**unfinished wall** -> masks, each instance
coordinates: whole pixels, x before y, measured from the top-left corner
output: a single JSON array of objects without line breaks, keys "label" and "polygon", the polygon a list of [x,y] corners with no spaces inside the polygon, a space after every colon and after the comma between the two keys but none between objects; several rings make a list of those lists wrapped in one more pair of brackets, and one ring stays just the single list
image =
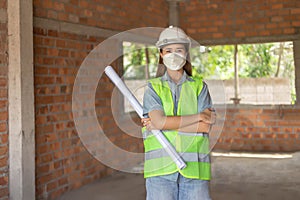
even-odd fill
[{"label": "unfinished wall", "polygon": [[[241,99],[240,104],[261,105],[289,105],[292,103],[291,94],[291,88],[290,83],[288,78],[240,78],[239,81],[240,92],[239,94]],[[214,104],[233,104],[232,98],[234,97],[234,80],[205,80],[209,87],[211,96]]]},{"label": "unfinished wall", "polygon": [[255,43],[257,42],[278,41],[295,39],[295,34],[299,34],[300,24],[300,1],[288,0],[284,1],[278,0],[267,1],[253,0],[229,0],[225,1],[221,0],[191,0],[180,4],[181,13],[180,24],[192,38],[199,40],[202,44],[245,43],[251,42]]},{"label": "unfinished wall", "polygon": [[[112,173],[113,170],[105,166],[91,156],[82,144],[75,129],[72,113],[72,90],[76,74],[84,58],[93,48],[107,37],[121,31],[144,26],[151,26],[166,27],[168,23],[168,7],[166,0],[150,1],[145,0],[137,1],[60,0],[52,1],[34,0],[34,46],[35,88],[36,130],[36,177],[37,199],[54,199],[64,193]],[[252,4],[250,0],[246,1],[219,1],[215,0],[207,1],[190,0],[181,5],[182,27],[195,39],[206,42],[207,44],[231,42],[235,36],[241,41],[245,41],[254,36],[256,41],[262,36],[264,41],[269,39],[265,36],[286,37],[290,38],[296,34],[299,26],[299,3],[291,0],[276,6],[273,6],[256,1]],[[270,118],[261,124],[258,119],[264,119],[257,116],[255,123],[247,118],[251,117],[252,109],[243,109],[231,108],[228,113],[228,122],[226,122],[224,131],[216,148],[228,150],[235,150],[239,148],[243,150],[292,150],[291,148],[299,148],[293,144],[288,148],[283,144],[279,146],[259,143],[266,140],[274,142],[274,138],[281,138],[282,143],[289,143],[290,138],[298,139],[299,129],[297,122],[291,124],[282,120],[296,115],[278,115],[278,108],[262,109],[255,110],[266,118]],[[99,123],[107,129],[108,137],[117,145],[127,150],[141,151],[142,147],[140,140],[132,139],[121,132],[112,118],[110,103],[112,84],[106,79],[102,79],[99,84],[96,96],[96,103]],[[259,6],[263,7],[263,12],[269,15],[270,23],[255,13]],[[249,10],[233,15],[231,10],[234,6]],[[4,103],[1,109],[7,112],[7,95],[4,91]],[[6,117],[0,125],[3,129],[1,133],[7,134],[6,125]],[[247,14],[244,22],[235,22],[243,14]],[[277,127],[279,131],[269,136],[268,131],[275,131]],[[4,192],[7,185],[4,178],[3,184]],[[266,130],[261,136],[257,136],[261,130]],[[7,140],[3,137],[2,142],[7,146]],[[258,27],[268,28],[265,32]],[[255,131],[247,133],[252,127]],[[253,21],[247,21],[247,15]],[[226,135],[235,133],[237,136]],[[291,132],[288,126],[293,126]],[[280,15],[281,12],[289,12],[284,14]],[[3,69],[7,70],[5,63]],[[256,147],[253,143],[261,145]],[[255,33],[251,30],[259,30]],[[276,123],[268,123],[276,120]],[[231,123],[237,123],[234,127]],[[250,125],[245,123],[251,121]],[[290,136],[289,132],[295,134]],[[4,70],[4,78],[6,74]],[[245,125],[249,125],[249,129]]]},{"label": "unfinished wall", "polygon": [[8,53],[7,55],[8,47],[7,24],[7,0],[0,0],[0,199],[8,199]]},{"label": "unfinished wall", "polygon": [[68,1],[58,0],[54,1],[34,0],[34,16],[38,17],[84,25],[99,27],[110,30],[123,31],[130,29],[149,26],[166,27],[168,23],[167,17],[168,15],[167,10],[168,6],[166,0],[150,1],[145,0],[135,1],[118,1],[104,0],[100,1],[96,0],[72,0]]},{"label": "unfinished wall", "polygon": [[245,151],[282,152],[292,152],[300,150],[300,111],[299,107],[283,106],[228,106],[226,112],[226,119],[222,133],[214,149],[217,150]]},{"label": "unfinished wall", "polygon": [[92,39],[87,36],[83,36],[66,33],[57,32],[56,30],[50,30],[35,27],[34,33],[35,81],[36,135],[36,173],[37,195],[38,199],[51,199],[67,190],[76,188],[90,181],[108,173],[105,167],[92,158],[82,145],[76,132],[72,118],[72,91],[73,85],[78,68],[85,57],[92,48],[96,41],[101,39]]},{"label": "unfinished wall", "polygon": [[[65,192],[76,188],[112,173],[114,170],[102,164],[87,151],[80,140],[74,124],[72,112],[72,96],[73,86],[78,69],[89,52],[107,37],[123,30],[145,26],[157,26],[164,27],[167,23],[167,3],[162,0],[158,2],[138,1],[131,1],[130,5],[123,1],[80,1],[76,0],[66,1],[48,1],[36,0],[34,4],[34,52],[35,86],[36,132],[36,177],[37,199],[53,199]],[[105,134],[118,146],[129,151],[141,151],[142,147],[142,141],[138,141],[122,133],[115,123],[111,111],[110,99],[113,86],[107,79],[103,78],[99,83],[96,96],[96,108],[100,125],[107,130]]]},{"label": "unfinished wall", "polygon": [[[293,0],[282,1],[278,0],[263,1],[257,0],[230,0],[226,1],[220,0],[191,0],[180,3],[180,24],[192,38],[204,45],[269,42],[293,40],[299,40],[300,34],[300,2]],[[295,151],[299,150],[299,107],[281,107],[240,106],[236,107],[230,107],[227,112],[225,125],[218,143],[215,147],[216,150],[269,151]]]}]

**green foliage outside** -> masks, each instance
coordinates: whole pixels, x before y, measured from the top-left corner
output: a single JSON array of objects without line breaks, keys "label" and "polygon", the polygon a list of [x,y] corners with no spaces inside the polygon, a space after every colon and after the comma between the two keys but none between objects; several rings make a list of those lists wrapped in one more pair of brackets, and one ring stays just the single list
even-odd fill
[{"label": "green foliage outside", "polygon": [[[156,47],[152,46],[148,46],[144,44],[140,44],[134,43],[124,42],[123,46],[123,50],[124,54],[123,53],[124,60],[123,58],[124,66],[124,78],[127,79],[138,79],[136,80],[151,78],[155,76],[157,67],[158,59],[158,51]],[[148,61],[147,58],[146,53],[148,50]],[[148,71],[148,76],[147,74]]]},{"label": "green foliage outside", "polygon": [[[294,103],[296,99],[295,90],[295,74],[292,42],[283,42],[281,43],[249,44],[238,45],[238,59],[239,77],[243,78],[280,77],[289,78],[292,90],[291,92],[292,96],[292,103]],[[198,48],[191,49],[192,61],[194,68],[194,75],[209,79],[234,79],[234,45],[223,45],[221,46],[214,46],[208,47],[206,53],[201,53]]]},{"label": "green foliage outside", "polygon": [[[276,75],[278,64],[278,62],[280,43],[251,44],[238,45],[238,55],[239,77],[250,77],[254,78],[263,77],[290,77],[294,73],[293,52],[293,48],[290,43],[286,42],[281,57],[280,67],[278,76]],[[192,63],[196,71],[204,77],[209,79],[213,78],[218,77],[222,79],[230,79],[234,78],[234,45],[224,45],[220,46],[212,46],[207,48],[207,52],[203,53],[199,53],[199,48],[195,48],[191,50],[192,59]]]},{"label": "green foliage outside", "polygon": [[[238,45],[238,57],[239,77],[249,77],[253,78],[264,77],[287,77],[290,79],[292,88],[292,100],[295,101],[295,79],[292,42],[283,42],[281,43],[247,44]],[[205,53],[201,52],[199,47],[193,48],[190,50],[191,60],[194,76],[200,76],[206,79],[234,79],[234,45],[220,45],[207,47]],[[125,79],[142,79],[154,77],[156,72],[158,59],[158,50],[153,46],[147,46],[143,44],[129,43],[124,43],[124,75]]]},{"label": "green foliage outside", "polygon": [[230,79],[234,77],[234,57],[233,59],[234,46],[230,45],[223,45],[225,46],[220,46],[208,47],[206,52],[204,53],[203,53],[199,51],[199,47],[195,48],[192,48],[190,52],[191,56],[191,62],[194,68],[194,75],[199,76],[203,78],[218,79]]}]

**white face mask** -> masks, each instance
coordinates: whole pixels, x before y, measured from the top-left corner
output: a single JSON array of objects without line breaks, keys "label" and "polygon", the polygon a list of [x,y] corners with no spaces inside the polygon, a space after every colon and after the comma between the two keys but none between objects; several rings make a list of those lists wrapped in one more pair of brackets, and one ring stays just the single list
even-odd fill
[{"label": "white face mask", "polygon": [[171,70],[178,70],[180,69],[185,65],[186,61],[185,56],[182,55],[174,52],[173,53],[169,53],[164,55],[163,58],[163,62],[167,68],[169,68]]}]

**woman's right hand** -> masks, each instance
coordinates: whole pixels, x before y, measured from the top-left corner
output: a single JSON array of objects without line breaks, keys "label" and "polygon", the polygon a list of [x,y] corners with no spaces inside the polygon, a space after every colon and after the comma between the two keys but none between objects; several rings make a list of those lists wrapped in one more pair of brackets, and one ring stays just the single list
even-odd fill
[{"label": "woman's right hand", "polygon": [[151,118],[142,118],[141,121],[143,127],[146,127],[147,130],[153,130],[154,128],[151,122]]}]

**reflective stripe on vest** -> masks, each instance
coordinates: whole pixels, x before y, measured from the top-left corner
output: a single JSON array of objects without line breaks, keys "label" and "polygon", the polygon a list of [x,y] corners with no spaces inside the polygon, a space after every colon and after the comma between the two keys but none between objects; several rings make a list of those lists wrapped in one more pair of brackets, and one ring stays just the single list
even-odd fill
[{"label": "reflective stripe on vest", "polygon": [[[194,153],[189,152],[185,152],[183,153],[179,153],[180,157],[184,159],[184,161],[189,162],[203,162],[210,163],[210,158],[208,154]],[[169,156],[165,149],[158,149],[156,150],[155,150],[148,152],[145,153],[145,160],[149,160],[158,158],[163,157],[167,157]]]},{"label": "reflective stripe on vest", "polygon": [[[201,133],[184,133],[176,131],[164,131],[164,134],[169,141],[176,149],[186,162],[187,167],[180,171],[153,135],[144,128],[143,130],[145,153],[145,161],[144,174],[145,178],[149,177],[170,174],[179,171],[184,177],[205,180],[210,180],[210,161],[208,153],[209,153],[209,140],[207,134]],[[203,86],[202,80],[198,79],[194,79],[194,81],[187,81],[182,84],[178,105],[177,115],[189,115],[198,113],[198,98]],[[153,88],[160,98],[162,102],[164,110],[166,116],[174,116],[174,104],[171,91],[167,81],[163,81],[159,78],[149,80]]]},{"label": "reflective stripe on vest", "polygon": [[[181,135],[192,136],[199,136],[208,137],[208,134],[206,133],[190,133],[180,132]],[[146,139],[148,137],[153,135],[154,134],[150,131],[145,130],[142,134],[143,134],[143,138]]]}]

